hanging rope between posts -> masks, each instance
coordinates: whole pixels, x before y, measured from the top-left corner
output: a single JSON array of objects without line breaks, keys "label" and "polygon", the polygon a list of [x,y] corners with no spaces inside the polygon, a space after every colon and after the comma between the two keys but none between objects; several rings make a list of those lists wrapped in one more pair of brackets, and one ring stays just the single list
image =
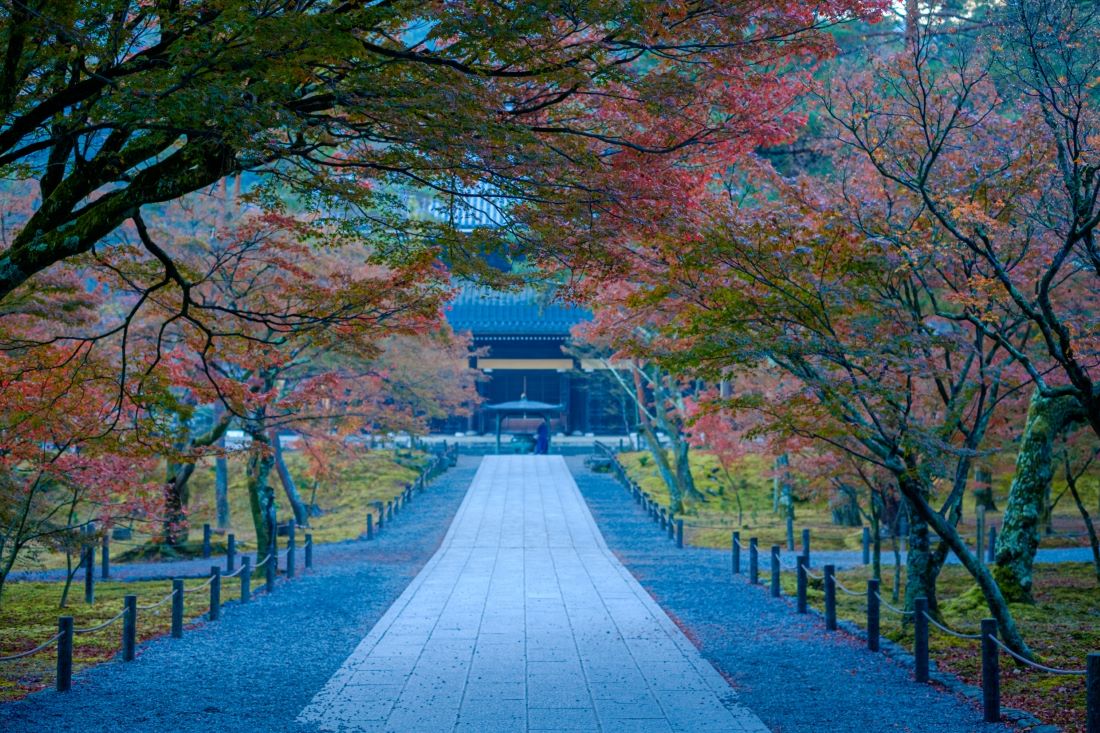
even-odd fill
[{"label": "hanging rope between posts", "polygon": [[1071,676],[1085,676],[1088,670],[1069,670],[1050,667],[1037,663],[1018,654],[1011,649],[995,636],[990,636],[991,640],[1004,651],[1018,661],[1030,667],[1049,674]]},{"label": "hanging rope between posts", "polygon": [[876,592],[875,595],[882,606],[895,613],[902,616],[912,616],[914,612],[912,611],[906,611],[896,607],[885,601],[880,594]]},{"label": "hanging rope between posts", "polygon": [[[800,562],[800,566],[802,567],[803,571],[807,577],[816,580],[823,580],[825,576],[815,574],[810,571],[808,567]],[[834,577],[834,583],[836,582],[835,575]]]},{"label": "hanging rope between posts", "polygon": [[840,590],[847,595],[857,597],[865,597],[866,593],[853,591],[845,586],[843,584],[834,574],[833,579],[834,587]]},{"label": "hanging rope between posts", "polygon": [[152,610],[164,604],[175,597],[177,591],[173,590],[162,599],[153,603],[146,605],[139,605],[135,608],[139,610]]},{"label": "hanging rope between posts", "polygon": [[126,610],[124,609],[115,616],[102,623],[95,626],[82,629],[74,629],[73,632],[76,635],[81,635],[93,633],[103,629],[111,625],[122,618],[126,614]]},{"label": "hanging rope between posts", "polygon": [[210,576],[210,578],[200,585],[193,588],[183,590],[184,594],[197,592],[204,589],[212,583],[215,577],[216,576]]},{"label": "hanging rope between posts", "polygon": [[243,564],[237,568],[238,569],[231,573],[222,574],[222,580],[229,578],[237,577],[243,571],[245,566]]},{"label": "hanging rope between posts", "polygon": [[254,569],[257,570],[269,561],[272,556],[270,552],[264,559],[260,561],[255,565]]},{"label": "hanging rope between posts", "polygon": [[955,631],[943,625],[937,621],[927,613],[924,613],[924,617],[933,625],[945,633],[960,639],[980,640],[982,638],[981,634],[967,634]]},{"label": "hanging rope between posts", "polygon": [[31,656],[49,647],[60,639],[63,633],[59,632],[52,637],[33,649],[12,655],[0,657],[0,662],[12,661]]}]

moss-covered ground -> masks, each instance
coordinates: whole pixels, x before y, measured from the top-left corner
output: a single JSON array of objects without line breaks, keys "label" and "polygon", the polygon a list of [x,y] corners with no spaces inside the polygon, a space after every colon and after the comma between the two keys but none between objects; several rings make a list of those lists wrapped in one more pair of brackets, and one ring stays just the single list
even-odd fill
[{"label": "moss-covered ground", "polygon": [[[124,595],[136,594],[138,606],[153,604],[171,592],[171,581],[144,582],[97,582],[94,604],[84,604],[82,583],[74,582],[66,608],[59,608],[62,584],[51,582],[30,582],[10,583],[5,587],[3,603],[0,607],[0,657],[31,649],[57,633],[57,617],[71,614],[77,629],[92,627],[113,617],[122,610]],[[39,653],[19,660],[0,663],[0,702],[16,699],[36,690],[55,685],[57,649],[55,645]],[[114,657],[120,651],[122,627],[120,620],[100,631],[74,636],[73,657],[74,672]],[[169,633],[171,626],[171,601],[155,609],[138,611],[137,636],[140,641]],[[185,621],[192,621],[209,611],[207,591],[185,594]],[[202,586],[203,581],[187,581],[185,588]],[[236,596],[223,588],[223,599]]]},{"label": "moss-covered ground", "polygon": [[[406,484],[414,481],[429,459],[426,454],[408,451],[376,450],[338,459],[328,466],[328,478],[315,487],[306,459],[299,453],[287,452],[286,461],[305,501],[313,500],[320,511],[310,522],[315,543],[334,542],[357,538],[365,531],[366,514],[373,511],[377,523],[380,507],[400,493]],[[138,594],[138,605],[146,605],[164,597],[171,589],[170,581],[144,582],[97,582],[95,604],[85,605],[80,572],[69,593],[68,608],[59,609],[63,582],[7,582],[0,602],[0,657],[30,649],[56,633],[59,615],[73,615],[76,627],[91,627],[115,615],[122,609],[123,595]],[[19,698],[31,691],[55,684],[56,647],[46,651],[18,661],[0,663],[0,701]],[[213,461],[201,463],[192,478],[189,511],[192,527],[191,542],[180,555],[200,551],[201,527],[204,522],[215,523],[214,480]],[[244,456],[233,456],[229,461],[230,528],[242,549],[249,549],[255,537],[245,485]],[[120,648],[121,622],[96,633],[77,636],[74,646],[74,671],[114,657]],[[135,522],[131,541],[112,543],[114,563],[125,561],[128,553],[133,560],[155,559],[159,554],[147,545],[156,527]],[[154,610],[139,612],[138,639],[146,639],[170,632],[170,602]],[[194,619],[208,610],[206,591],[186,594],[185,619]],[[39,553],[21,565],[26,569],[65,567],[64,555]],[[279,517],[286,519],[292,513],[277,477],[272,474],[272,485],[276,488]],[[216,550],[224,545],[224,531],[214,536]],[[225,589],[222,598],[235,598],[235,590]],[[188,587],[200,586],[203,581],[188,581]]]},{"label": "moss-covered ground", "polygon": [[[740,530],[743,538],[756,535],[761,546],[786,545],[786,520],[783,507],[773,512],[773,482],[770,459],[750,454],[742,459],[726,474],[716,457],[703,451],[694,451],[690,457],[693,479],[706,500],[687,502],[685,508],[685,541],[693,545],[718,548],[730,546],[730,531]],[[795,541],[803,528],[811,529],[813,548],[825,550],[860,549],[862,530],[858,527],[845,527],[834,524],[827,496],[795,494]],[[1070,496],[1063,496],[1056,506],[1053,518],[1054,534],[1042,538],[1042,547],[1088,546],[1084,524]],[[669,503],[668,491],[647,451],[619,453],[619,458],[629,474],[661,505],[667,507]],[[965,497],[960,531],[965,537],[976,538],[976,509],[973,491]],[[1082,498],[1094,514],[1098,514],[1098,482],[1090,475],[1081,480]],[[1002,476],[993,486],[995,505],[1004,509],[1011,476]],[[987,526],[999,526],[1002,520],[999,510],[986,513]],[[1056,481],[1052,491],[1055,498],[1062,493],[1063,486]],[[890,551],[884,543],[883,553]]]},{"label": "moss-covered ground", "polygon": [[[1084,669],[1086,654],[1100,650],[1100,593],[1092,566],[1083,562],[1036,565],[1035,580],[1035,605],[1013,604],[1012,611],[1022,634],[1041,662],[1059,669]],[[1053,676],[1024,668],[1002,653],[1002,705],[1027,710],[1045,722],[1061,726],[1069,733],[1084,732],[1085,691],[1083,677]],[[942,623],[962,633],[978,633],[981,619],[989,614],[969,575],[960,566],[945,566],[937,585]],[[930,656],[942,670],[954,674],[973,686],[981,686],[979,643],[952,637],[932,628],[929,635]],[[881,633],[911,651],[913,643],[913,626],[885,607],[881,612]],[[866,605],[864,599],[837,592],[837,617],[866,628]],[[870,568],[857,568],[836,573],[842,585],[854,591],[865,592]],[[824,607],[823,581],[810,579],[807,596],[809,604],[820,612]],[[883,568],[881,597],[892,601],[893,568]],[[795,573],[784,573],[781,580],[784,594],[792,596],[796,593]]]},{"label": "moss-covered ground", "polygon": [[[404,450],[366,450],[332,459],[325,479],[316,483],[315,494],[313,473],[304,454],[286,451],[286,462],[304,501],[316,503],[317,514],[311,517],[309,530],[317,544],[358,538],[364,532],[367,512],[373,513],[377,523],[381,505],[401,493],[405,485],[412,482],[431,458],[423,452]],[[112,563],[198,555],[201,550],[202,524],[208,523],[215,527],[213,541],[215,553],[224,551],[227,533],[233,532],[241,550],[253,549],[255,534],[245,482],[245,455],[235,454],[228,459],[230,521],[229,528],[216,529],[213,460],[201,461],[191,479],[188,512],[191,528],[188,545],[170,550],[150,544],[160,526],[152,522],[135,522],[129,525],[134,532],[130,540],[112,540]],[[16,569],[34,570],[65,567],[64,554],[32,551],[24,556]],[[277,515],[282,522],[293,515],[278,477],[273,471],[270,480],[276,494]]]}]

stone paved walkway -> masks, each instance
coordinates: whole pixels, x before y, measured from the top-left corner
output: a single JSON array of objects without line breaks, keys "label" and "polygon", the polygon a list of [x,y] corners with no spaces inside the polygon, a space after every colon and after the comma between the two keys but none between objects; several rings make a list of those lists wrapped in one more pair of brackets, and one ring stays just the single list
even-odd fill
[{"label": "stone paved walkway", "polygon": [[300,722],[316,724],[322,730],[415,733],[568,730],[642,733],[768,731],[755,715],[738,703],[732,689],[608,550],[564,461],[559,456],[493,456],[485,458],[440,550],[299,716]]}]

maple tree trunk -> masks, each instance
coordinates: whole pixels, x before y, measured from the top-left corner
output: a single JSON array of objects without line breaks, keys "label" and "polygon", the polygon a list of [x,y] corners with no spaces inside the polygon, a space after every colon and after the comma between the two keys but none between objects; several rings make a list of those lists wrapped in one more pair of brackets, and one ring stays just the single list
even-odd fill
[{"label": "maple tree trunk", "polygon": [[276,514],[273,488],[269,484],[270,474],[275,462],[264,430],[259,429],[254,431],[247,431],[252,439],[246,470],[246,480],[252,517],[257,540],[257,551],[261,559],[273,548],[276,536]]},{"label": "maple tree trunk", "polygon": [[1053,399],[1045,398],[1036,389],[1030,401],[1027,419],[1016,460],[1015,470],[1004,512],[995,552],[994,576],[1004,593],[1013,601],[1032,602],[1033,564],[1040,539],[1046,492],[1053,476],[1053,445],[1057,436],[1076,423],[1085,421],[1085,414],[1075,396],[1066,396]]},{"label": "maple tree trunk", "polygon": [[[934,614],[938,614],[938,602],[936,590],[936,583],[940,566],[934,558],[932,544],[932,535],[927,521],[912,509],[912,503],[906,496],[906,505],[910,507],[908,527],[906,564],[906,579],[905,594],[906,608],[910,610],[915,607],[915,600],[920,597],[927,598],[929,611]],[[927,499],[927,492],[921,497]]]},{"label": "maple tree trunk", "polygon": [[670,498],[670,510],[678,514],[682,509],[683,504],[682,497],[679,491],[679,486],[672,468],[668,460],[668,456],[651,426],[642,421],[639,425],[639,432],[643,437],[647,447],[657,466],[659,474],[669,490]]},{"label": "maple tree trunk", "polygon": [[[958,533],[955,527],[929,505],[925,497],[930,495],[929,488],[920,480],[914,477],[915,467],[907,467],[895,472],[901,493],[909,502],[913,512],[945,541],[974,579],[986,602],[992,616],[997,621],[999,636],[1009,648],[1023,656],[1032,657],[1030,650],[1020,634],[1008,604],[989,568],[979,561]],[[906,609],[912,609],[907,587]]]},{"label": "maple tree trunk", "polygon": [[1094,569],[1098,583],[1100,583],[1100,543],[1094,523],[1080,496],[1076,478],[1069,469],[1067,464],[1066,477],[1067,487],[1085,523],[1093,557]]},{"label": "maple tree trunk", "polygon": [[[228,462],[224,455],[218,455],[215,460],[215,488],[216,522],[218,529],[229,529],[231,522],[230,508],[228,498]],[[221,444],[224,448],[224,438]]]},{"label": "maple tree trunk", "polygon": [[298,526],[309,527],[309,512],[299,493],[293,478],[286,464],[281,442],[276,431],[272,431],[270,436],[275,464],[275,468],[282,484],[286,495],[291,506]]},{"label": "maple tree trunk", "polygon": [[[162,525],[163,541],[170,546],[179,546],[189,539],[189,523],[187,517],[187,505],[189,501],[189,481],[197,465],[193,460],[182,464],[169,463],[168,470],[169,476],[164,488],[165,514]],[[207,447],[223,439],[231,419],[229,415],[223,412],[217,418],[209,431],[199,436],[193,437],[185,446],[186,450]]]},{"label": "maple tree trunk", "polygon": [[184,464],[169,464],[170,477],[166,483],[164,491],[165,509],[165,515],[162,524],[163,544],[175,547],[184,544],[189,539],[189,523],[186,510],[189,499],[188,482],[196,466],[192,463]]}]

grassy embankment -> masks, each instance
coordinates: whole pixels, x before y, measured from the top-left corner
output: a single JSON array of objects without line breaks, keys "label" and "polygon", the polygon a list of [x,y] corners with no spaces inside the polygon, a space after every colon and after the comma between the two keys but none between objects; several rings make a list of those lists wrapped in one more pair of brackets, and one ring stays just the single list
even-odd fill
[{"label": "grassy embankment", "polygon": [[[171,591],[171,581],[97,582],[95,604],[88,605],[83,602],[82,588],[78,583],[73,586],[68,609],[58,609],[60,583],[10,583],[5,587],[3,604],[0,608],[0,656],[33,648],[56,633],[58,615],[72,615],[77,629],[92,627],[114,616],[122,609],[124,595],[137,594],[139,606],[159,601]],[[56,644],[49,649],[27,658],[0,664],[0,702],[17,699],[33,691],[55,685]],[[121,647],[121,620],[102,630],[74,637],[73,672],[113,658]],[[171,627],[171,601],[155,609],[138,612],[137,634],[140,641],[167,634]],[[193,620],[209,610],[207,591],[185,594],[185,621]],[[186,583],[187,588],[199,586],[203,581],[193,580]],[[223,592],[223,597],[235,598],[235,594]]]},{"label": "grassy embankment", "polygon": [[[89,606],[84,603],[79,572],[69,595],[68,608],[59,610],[62,582],[8,582],[0,607],[0,657],[32,648],[55,633],[58,615],[73,615],[77,628],[94,626],[121,611],[123,595],[137,594],[139,606],[161,599],[171,590],[170,581],[146,582],[96,582],[96,602]],[[333,466],[330,479],[318,485],[315,500],[322,513],[310,519],[315,542],[333,542],[356,538],[364,531],[366,512],[374,511],[377,519],[378,504],[391,499],[416,477],[428,458],[422,453],[371,451]],[[30,658],[0,664],[0,701],[16,699],[34,690],[53,685],[57,651],[53,648]],[[229,461],[231,528],[245,550],[255,539],[244,481],[244,457],[232,457]],[[199,466],[192,480],[189,510],[193,529],[192,540],[201,540],[201,524],[215,521],[213,462]],[[98,633],[76,637],[74,648],[74,671],[112,658],[120,648],[121,624],[117,623]],[[152,611],[139,611],[139,639],[148,639],[170,631],[170,603]],[[287,452],[287,463],[307,503],[314,487],[304,459],[299,453]],[[187,594],[185,618],[192,619],[208,610],[206,592]],[[26,568],[64,567],[64,556],[44,553],[22,565]],[[277,490],[279,517],[290,517],[290,509],[276,475],[271,478]],[[134,524],[133,543],[144,543],[155,528]],[[131,543],[114,543],[114,563],[119,563],[121,554]],[[235,598],[235,590],[223,591],[223,598]],[[198,551],[198,542],[192,542],[189,551]],[[216,534],[216,544],[224,544],[224,538]],[[189,588],[202,581],[188,581]]]},{"label": "grassy embankment", "polygon": [[[365,451],[351,458],[337,459],[330,467],[330,477],[318,484],[314,500],[320,511],[319,516],[311,517],[309,530],[317,543],[334,542],[357,538],[364,532],[367,512],[373,511],[376,523],[380,505],[399,494],[407,483],[412,482],[429,459],[426,453],[386,450],[382,451]],[[233,532],[242,551],[252,549],[255,537],[245,482],[245,456],[235,455],[229,458],[229,481],[230,527],[225,531],[215,530],[214,545],[216,553],[224,550],[226,533]],[[216,526],[213,460],[203,460],[191,478],[188,510],[191,526],[190,541],[178,554],[197,555],[201,548],[202,524],[207,523]],[[147,544],[159,527],[156,523],[134,522],[132,539],[112,542],[112,563],[156,558],[158,554],[140,546]],[[286,461],[304,501],[308,503],[313,495],[313,480],[303,454],[287,451]],[[65,559],[63,554],[40,552],[26,554],[17,569],[33,570],[65,567]],[[278,477],[272,472],[270,481],[275,490],[278,517],[282,522],[293,515]]]},{"label": "grassy embankment", "polygon": [[[1091,563],[1037,564],[1035,575],[1035,604],[1013,604],[1012,611],[1023,635],[1042,663],[1061,669],[1083,669],[1087,653],[1100,650],[1100,592]],[[1045,722],[1061,726],[1068,733],[1083,733],[1085,708],[1084,677],[1054,676],[1017,666],[1006,654],[1001,656],[1002,705],[1027,710]],[[981,619],[990,615],[968,574],[960,566],[945,566],[937,585],[943,624],[965,633],[978,633]],[[979,643],[952,637],[931,628],[929,641],[931,658],[944,670],[975,686],[981,686]],[[884,607],[881,612],[881,634],[912,650],[912,626]],[[837,593],[837,617],[866,627],[866,608],[863,599]],[[842,584],[854,591],[865,590],[870,568],[859,568],[837,573]],[[811,580],[807,595],[810,605],[820,611],[824,606],[823,582]],[[891,600],[889,590],[893,582],[893,568],[885,567],[881,578],[883,599]],[[793,596],[796,592],[795,573],[783,573],[782,582],[783,594]]]},{"label": "grassy embankment", "polygon": [[[694,545],[709,547],[730,547],[730,530],[741,530],[743,543],[750,536],[757,536],[761,548],[777,544],[786,548],[786,522],[784,514],[773,512],[773,485],[770,460],[761,456],[750,455],[739,462],[731,472],[733,488],[714,456],[698,451],[691,454],[692,473],[698,489],[706,495],[706,501],[687,503],[685,517],[685,541]],[[811,529],[811,548],[823,550],[860,549],[862,529],[855,527],[843,527],[833,524],[827,498],[823,496],[796,497],[794,523],[797,543],[802,528]],[[1042,547],[1088,546],[1084,523],[1070,497],[1064,497],[1056,506],[1053,519],[1055,534],[1043,538]],[[644,451],[618,454],[629,474],[661,505],[668,507],[668,492],[651,458]],[[964,500],[962,534],[973,539],[976,535],[974,493],[968,492]],[[1087,476],[1080,481],[1085,506],[1097,508],[1100,483],[1095,476]],[[994,500],[998,509],[1003,509],[1012,476],[1003,475],[996,478],[993,486]],[[987,526],[1001,526],[1000,511],[989,511],[986,515]],[[1064,489],[1056,480],[1053,493],[1057,497]],[[883,555],[890,553],[889,542],[883,541]]]},{"label": "grassy embankment", "polygon": [[[1083,668],[1086,653],[1100,650],[1100,592],[1092,566],[1083,562],[1035,566],[1035,605],[1015,604],[1012,610],[1025,638],[1045,664],[1060,668]],[[785,518],[772,512],[772,486],[768,461],[750,455],[732,472],[740,487],[742,522],[738,525],[736,497],[722,478],[715,457],[697,452],[692,458],[693,474],[699,488],[707,494],[707,502],[687,506],[686,539],[696,545],[729,548],[729,530],[740,529],[744,537],[757,536],[762,547],[786,543]],[[1083,678],[1050,676],[1019,668],[1006,657],[1002,657],[1002,704],[1027,710],[1046,722],[1063,726],[1068,733],[1082,731],[1085,705]],[[943,620],[950,627],[973,634],[988,611],[965,570],[955,565],[944,568],[938,584]],[[806,499],[796,503],[796,532],[807,526],[812,530],[813,549],[858,549],[861,529],[833,526],[827,502],[823,497]],[[943,669],[975,685],[980,685],[980,658],[977,643],[949,637],[933,630],[930,639],[931,655]],[[1054,518],[1056,535],[1043,538],[1043,547],[1087,545],[1081,519],[1068,497],[1057,506]],[[628,471],[656,500],[667,506],[667,493],[651,461],[640,452],[620,455]],[[912,629],[886,608],[882,610],[882,634],[908,648],[912,647]],[[864,626],[866,621],[864,601],[838,592],[838,617]],[[859,568],[838,573],[839,580],[852,590],[864,590],[871,568]],[[974,537],[974,496],[968,495],[964,509],[963,534]],[[1003,508],[1011,476],[1004,476],[993,485],[996,506]],[[822,610],[824,591],[820,581],[810,582],[809,603]],[[882,596],[889,600],[894,578],[892,567],[883,567]],[[1083,483],[1087,502],[1097,505],[1096,478]],[[793,572],[782,577],[784,594],[794,596],[796,581]],[[691,524],[721,524],[730,529],[690,529]],[[1000,513],[988,512],[987,521],[1000,526]],[[1055,483],[1054,496],[1063,488]]]}]

